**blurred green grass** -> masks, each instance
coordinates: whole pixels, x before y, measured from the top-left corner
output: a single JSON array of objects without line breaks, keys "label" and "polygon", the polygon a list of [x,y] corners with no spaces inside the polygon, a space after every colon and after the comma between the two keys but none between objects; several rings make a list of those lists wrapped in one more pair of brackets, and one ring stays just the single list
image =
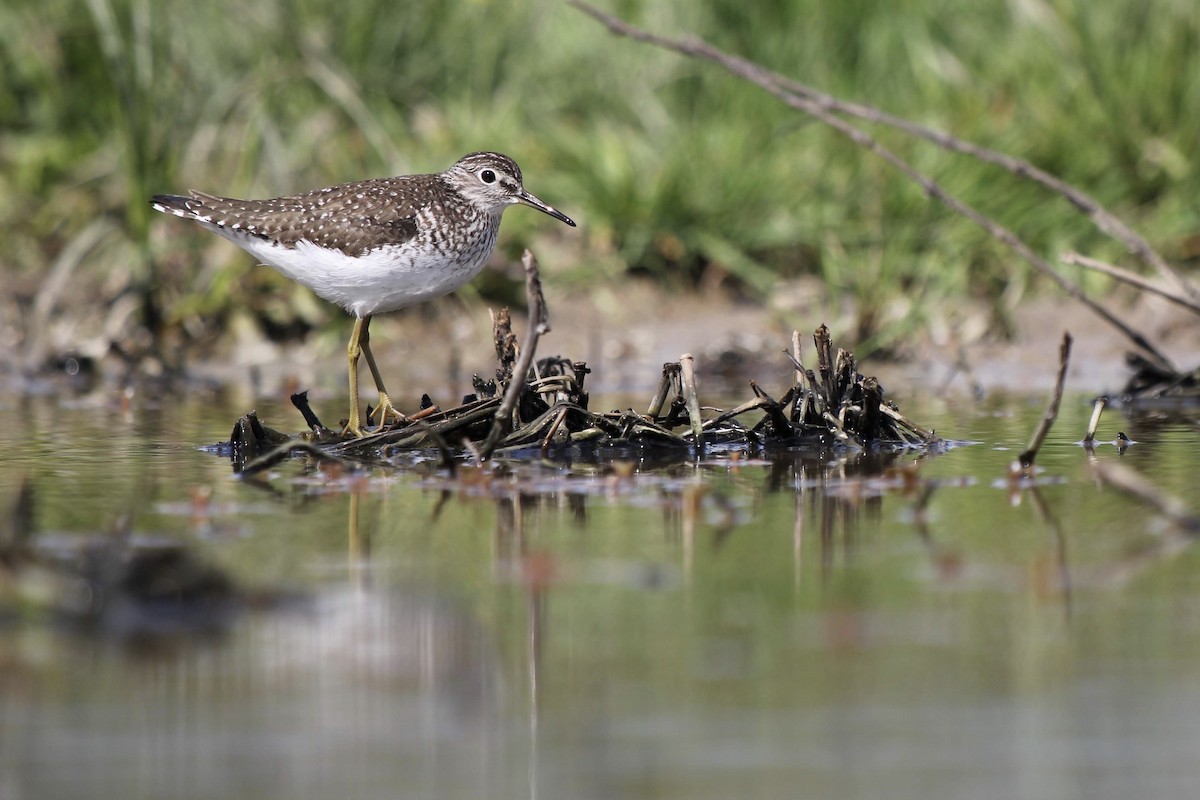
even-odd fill
[{"label": "blurred green grass", "polygon": [[[156,229],[145,199],[154,192],[196,188],[240,196],[269,196],[362,177],[442,169],[467,150],[498,149],[519,159],[531,189],[582,222],[582,231],[566,233],[534,214],[508,214],[501,246],[510,254],[525,244],[568,256],[543,265],[557,281],[585,286],[636,272],[675,288],[721,279],[756,298],[766,297],[788,276],[814,274],[859,309],[858,339],[880,347],[923,322],[930,310],[968,297],[1009,306],[1039,282],[1009,253],[870,155],[717,68],[612,37],[582,14],[553,0],[262,2],[142,0],[8,0],[0,9],[0,262],[17,294],[36,297],[49,264],[86,234],[89,248],[72,279],[109,297],[127,291],[143,299],[143,324],[168,328],[196,316],[217,320],[256,298],[298,292],[200,232]],[[917,0],[624,2],[604,7],[661,33],[690,33],[835,95],[874,105],[1034,162],[1089,191],[1177,259],[1200,226],[1200,19],[1193,0],[1153,0],[1141,4],[1074,0]],[[950,190],[1012,228],[1051,258],[1067,247],[1117,261],[1122,253],[1064,203],[1001,172],[879,130],[880,138]],[[914,298],[903,319],[886,322],[883,310],[898,294]]]}]

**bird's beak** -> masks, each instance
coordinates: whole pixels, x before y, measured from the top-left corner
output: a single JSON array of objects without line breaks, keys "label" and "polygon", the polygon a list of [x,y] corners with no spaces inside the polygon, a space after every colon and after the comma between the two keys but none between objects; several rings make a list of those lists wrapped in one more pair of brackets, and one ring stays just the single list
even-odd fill
[{"label": "bird's beak", "polygon": [[539,210],[546,214],[563,222],[572,227],[576,227],[576,223],[564,214],[551,206],[545,203],[531,193],[523,189],[518,197],[518,202],[529,206]]}]

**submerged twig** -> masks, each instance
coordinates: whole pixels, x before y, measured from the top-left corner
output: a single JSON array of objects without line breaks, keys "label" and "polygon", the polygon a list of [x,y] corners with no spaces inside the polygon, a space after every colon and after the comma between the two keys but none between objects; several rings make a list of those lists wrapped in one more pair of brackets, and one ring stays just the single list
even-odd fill
[{"label": "submerged twig", "polygon": [[1069,332],[1064,332],[1060,348],[1060,364],[1055,388],[1042,419],[1033,434],[1026,448],[1018,457],[1019,470],[1028,475],[1031,471],[1038,452],[1056,419],[1063,394],[1073,340]]},{"label": "submerged twig", "polygon": [[301,439],[292,439],[247,462],[240,470],[240,474],[244,477],[248,477],[271,467],[297,453],[303,453],[314,457],[320,460],[335,463],[344,463],[344,459],[338,456],[314,443]]}]

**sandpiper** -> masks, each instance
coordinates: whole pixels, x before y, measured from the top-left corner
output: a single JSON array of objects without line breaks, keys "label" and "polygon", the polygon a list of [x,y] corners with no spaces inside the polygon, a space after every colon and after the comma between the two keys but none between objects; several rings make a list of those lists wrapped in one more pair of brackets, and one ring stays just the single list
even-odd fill
[{"label": "sandpiper", "polygon": [[493,151],[465,155],[444,172],[366,180],[265,200],[237,200],[190,190],[188,196],[158,195],[151,199],[153,209],[195,221],[235,243],[259,260],[313,290],[320,297],[343,307],[356,318],[348,349],[350,412],[346,430],[358,437],[365,434],[360,413],[357,366],[360,355],[364,356],[379,394],[378,419],[382,426],[389,415],[404,418],[393,406],[369,346],[369,323],[374,314],[398,310],[454,291],[479,273],[495,248],[502,213],[509,205],[524,203],[574,227],[576,223],[523,188],[521,170],[512,158]]}]

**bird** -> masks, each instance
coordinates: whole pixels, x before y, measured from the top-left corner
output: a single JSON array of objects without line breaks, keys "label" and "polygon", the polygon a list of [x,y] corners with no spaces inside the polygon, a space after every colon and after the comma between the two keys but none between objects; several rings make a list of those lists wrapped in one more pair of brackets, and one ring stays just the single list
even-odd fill
[{"label": "bird", "polygon": [[355,320],[347,351],[349,377],[350,413],[344,433],[366,436],[359,404],[358,360],[364,356],[379,395],[378,420],[382,429],[389,415],[405,419],[392,403],[370,348],[369,327],[373,315],[399,310],[455,291],[479,273],[493,253],[503,212],[514,203],[530,206],[574,228],[577,223],[524,188],[521,169],[511,157],[497,152],[484,151],[467,154],[442,172],[362,180],[271,199],[241,200],[192,190],[186,195],[156,195],[149,200],[154,210],[193,221],[235,243],[258,260],[312,290],[318,296],[345,309]]}]

